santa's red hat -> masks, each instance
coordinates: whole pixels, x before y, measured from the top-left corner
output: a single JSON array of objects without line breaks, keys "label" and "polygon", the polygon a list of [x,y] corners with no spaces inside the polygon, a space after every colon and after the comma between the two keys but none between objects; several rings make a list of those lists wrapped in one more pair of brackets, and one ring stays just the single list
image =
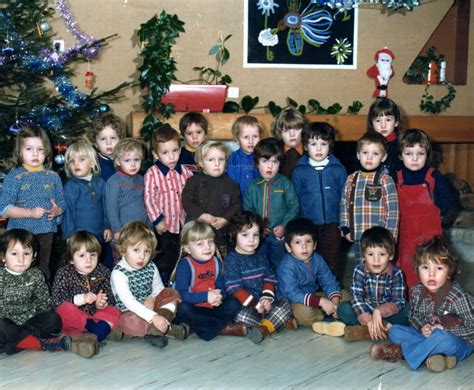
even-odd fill
[{"label": "santa's red hat", "polygon": [[388,55],[393,59],[391,60],[395,59],[395,55],[394,54],[391,50],[386,47],[383,48],[379,50],[375,53],[375,60],[378,61],[379,55],[383,53]]}]

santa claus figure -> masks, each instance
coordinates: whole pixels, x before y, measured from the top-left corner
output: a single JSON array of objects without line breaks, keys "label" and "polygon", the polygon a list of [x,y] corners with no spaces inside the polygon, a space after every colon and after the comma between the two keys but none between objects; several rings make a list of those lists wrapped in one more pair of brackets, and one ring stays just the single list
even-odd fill
[{"label": "santa claus figure", "polygon": [[389,79],[393,77],[394,73],[392,66],[392,62],[395,57],[393,52],[386,47],[382,49],[377,51],[375,55],[376,64],[369,68],[367,72],[368,76],[375,79],[376,89],[373,94],[374,97],[387,97],[388,94],[387,91]]}]

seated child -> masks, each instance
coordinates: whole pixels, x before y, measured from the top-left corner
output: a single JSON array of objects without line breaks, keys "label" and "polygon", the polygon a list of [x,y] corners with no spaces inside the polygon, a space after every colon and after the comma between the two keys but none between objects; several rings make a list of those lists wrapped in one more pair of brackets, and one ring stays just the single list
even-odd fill
[{"label": "seated child", "polygon": [[235,319],[238,323],[242,323],[249,327],[248,336],[256,344],[261,342],[264,338],[273,333],[282,330],[291,316],[291,309],[288,301],[284,299],[276,299],[275,294],[277,279],[265,255],[257,251],[264,231],[262,219],[255,213],[247,211],[242,211],[232,220],[230,238],[235,248],[225,259],[225,276],[226,292],[233,295],[241,304],[240,310]]},{"label": "seated child", "polygon": [[355,267],[353,274],[351,289],[351,302],[342,302],[337,309],[337,317],[347,325],[345,329],[345,338],[349,341],[373,339],[371,340],[383,340],[387,338],[387,328],[388,324],[408,325],[408,310],[405,300],[405,286],[402,270],[391,264],[395,251],[395,242],[390,232],[384,228],[376,226],[364,231],[361,240],[361,251],[364,262]]},{"label": "seated child", "polygon": [[187,221],[194,220],[200,220],[205,222],[212,226],[216,232],[216,244],[222,258],[227,254],[227,242],[226,237],[228,233],[228,223],[233,216],[240,211],[242,206],[238,184],[233,181],[226,175],[225,170],[228,154],[228,149],[222,142],[212,141],[205,141],[198,149],[196,153],[197,161],[202,170],[201,172],[197,173],[187,181],[182,194],[182,201],[185,212]]},{"label": "seated child", "polygon": [[177,325],[170,325],[175,316],[178,303],[182,300],[176,290],[164,287],[157,268],[150,260],[155,251],[157,241],[153,232],[142,222],[131,222],[124,227],[119,238],[119,250],[123,259],[115,266],[111,276],[111,284],[117,307],[122,311],[119,328],[129,337],[142,337],[156,347],[163,348],[169,343],[165,336],[169,334],[179,339],[185,339],[187,335],[187,329]]},{"label": "seated child", "polygon": [[[342,296],[339,283],[322,257],[314,251],[316,246],[314,225],[309,219],[300,218],[289,222],[286,228],[286,254],[278,267],[277,272],[281,294],[290,301],[293,314],[300,325],[307,326],[312,326],[316,332],[335,336],[342,335],[344,331],[344,324],[337,322],[327,322],[323,329],[319,329],[323,325],[317,322],[323,320],[325,315],[334,316]],[[323,294],[319,293],[322,288]]]},{"label": "seated child", "polygon": [[181,135],[185,141],[184,147],[182,147],[178,163],[185,166],[193,172],[197,171],[197,166],[195,158],[195,153],[197,149],[204,141],[208,132],[208,122],[203,114],[195,112],[188,112],[179,120],[179,128]]},{"label": "seated child", "polygon": [[228,176],[240,186],[241,197],[243,198],[247,189],[253,180],[259,176],[258,171],[255,167],[254,162],[253,154],[255,146],[260,140],[263,134],[263,126],[254,116],[244,115],[237,118],[232,127],[232,134],[233,138],[239,145],[239,149],[233,152],[230,157],[227,172]]},{"label": "seated child", "polygon": [[61,319],[57,313],[52,310],[48,287],[43,274],[39,268],[33,266],[37,258],[39,247],[38,239],[31,233],[22,229],[11,229],[2,236],[0,243],[0,257],[4,266],[0,268],[0,289],[2,293],[0,297],[0,353],[13,354],[23,350],[64,351],[70,351],[84,357],[89,358],[95,355],[98,351],[99,345],[96,340],[61,335]]},{"label": "seated child", "polygon": [[[188,324],[192,330],[203,340],[210,341],[224,330],[229,323],[234,319],[239,309],[239,303],[231,296],[227,296],[224,290],[224,279],[222,263],[215,255],[216,246],[214,241],[215,233],[210,225],[202,221],[190,221],[182,228],[181,239],[182,250],[188,254],[178,262],[175,274],[175,286],[182,298],[182,302],[179,306],[175,322]],[[227,334],[233,333],[223,332]]]},{"label": "seated child", "polygon": [[66,261],[70,264],[59,269],[55,277],[52,292],[53,306],[61,318],[62,324],[62,331],[67,334],[87,334],[100,342],[104,340],[112,330],[118,328],[120,311],[114,307],[115,303],[110,284],[110,270],[98,262],[101,251],[100,243],[94,235],[85,231],[77,231],[67,240],[66,249]]},{"label": "seated child", "polygon": [[469,358],[474,348],[474,297],[461,286],[454,278],[457,266],[456,258],[441,237],[437,236],[418,246],[415,256],[414,265],[420,278],[421,282],[413,287],[410,295],[409,326],[394,325],[390,327],[388,334],[391,344],[373,344],[368,352],[372,358],[394,361],[404,359],[411,369],[415,370],[425,363],[429,371],[440,372],[448,368],[453,368],[457,362]]}]

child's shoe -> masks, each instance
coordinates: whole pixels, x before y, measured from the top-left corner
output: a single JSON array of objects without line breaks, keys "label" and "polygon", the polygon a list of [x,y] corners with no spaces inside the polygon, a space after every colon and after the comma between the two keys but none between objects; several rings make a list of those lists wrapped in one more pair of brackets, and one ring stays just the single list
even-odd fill
[{"label": "child's shoe", "polygon": [[257,344],[261,343],[265,338],[266,337],[270,335],[270,333],[266,327],[259,325],[261,326],[253,327],[249,328],[247,336],[249,337],[251,341]]},{"label": "child's shoe", "polygon": [[367,326],[361,325],[356,325],[352,326],[346,326],[344,333],[344,336],[346,340],[350,342],[354,341],[367,340],[371,340],[370,334]]},{"label": "child's shoe", "polygon": [[180,340],[184,340],[188,337],[190,333],[190,329],[189,325],[185,323],[180,323],[182,324],[174,324],[170,325],[166,334],[167,336]]},{"label": "child's shoe", "polygon": [[106,338],[106,340],[115,341],[122,341],[124,337],[124,334],[120,329],[116,328],[114,329],[112,329]]},{"label": "child's shoe", "polygon": [[288,319],[285,325],[285,329],[290,330],[297,330],[299,327],[299,325],[296,319],[294,318]]},{"label": "child's shoe", "polygon": [[168,345],[168,341],[166,337],[162,335],[161,336],[157,335],[148,334],[144,336],[144,339],[152,345],[156,347],[161,349],[166,347]]},{"label": "child's shoe", "polygon": [[234,336],[243,337],[247,336],[248,332],[247,326],[243,323],[229,322],[226,326],[219,334],[219,335],[223,335]]},{"label": "child's shoe", "polygon": [[400,346],[396,344],[372,344],[369,348],[369,356],[375,359],[381,359],[386,360],[390,362],[397,362],[403,360],[403,356],[402,351]]},{"label": "child's shoe", "polygon": [[94,356],[98,353],[100,348],[100,344],[97,339],[95,335],[91,333],[82,333],[78,334],[69,336],[70,340],[70,350],[74,353],[82,357],[86,358],[90,358]]},{"label": "child's shoe", "polygon": [[346,325],[342,322],[338,321],[328,322],[324,321],[321,321],[313,323],[312,328],[315,333],[317,333],[337,337],[343,336]]},{"label": "child's shoe", "polygon": [[429,370],[437,373],[442,372],[446,369],[451,369],[455,367],[457,363],[457,358],[454,356],[448,356],[436,354],[429,357],[426,361],[426,365]]},{"label": "child's shoe", "polygon": [[71,341],[69,336],[63,335],[59,335],[61,336],[50,338],[41,338],[39,339],[42,351],[48,351],[52,352],[57,351],[69,351],[71,348]]}]

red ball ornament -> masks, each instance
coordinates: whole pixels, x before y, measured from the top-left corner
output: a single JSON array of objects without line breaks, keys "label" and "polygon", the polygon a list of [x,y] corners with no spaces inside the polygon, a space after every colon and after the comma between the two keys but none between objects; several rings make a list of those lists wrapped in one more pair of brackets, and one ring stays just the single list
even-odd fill
[{"label": "red ball ornament", "polygon": [[94,74],[93,72],[88,70],[85,74],[85,78],[84,80],[86,89],[87,88],[92,89],[94,85]]}]

